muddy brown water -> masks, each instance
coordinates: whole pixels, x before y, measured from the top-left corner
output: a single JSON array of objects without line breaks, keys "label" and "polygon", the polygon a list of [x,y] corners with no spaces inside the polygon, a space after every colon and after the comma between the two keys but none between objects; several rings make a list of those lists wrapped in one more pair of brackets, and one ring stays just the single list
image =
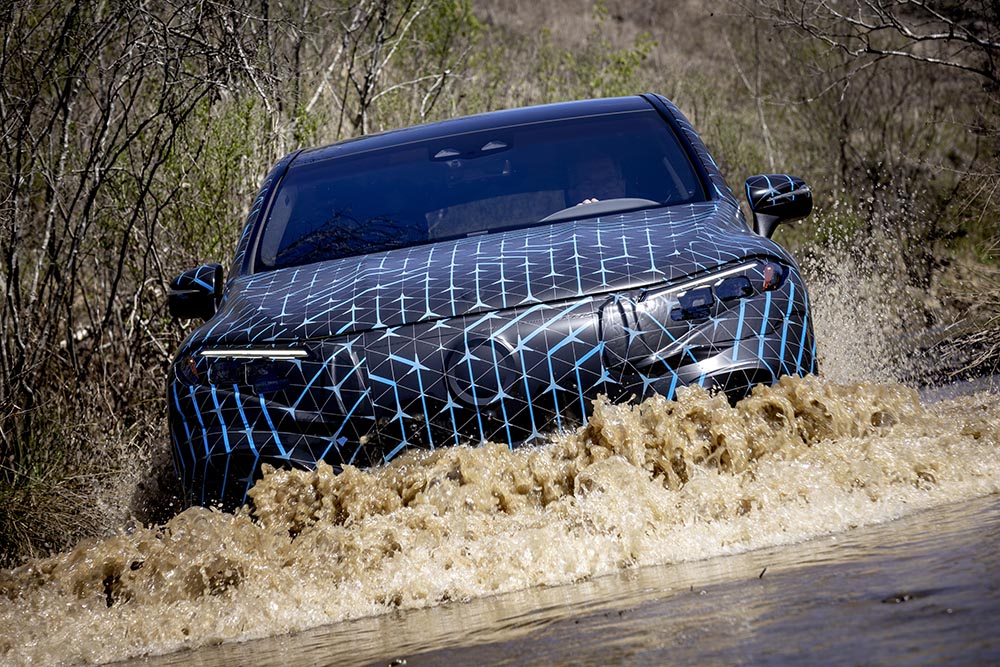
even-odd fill
[{"label": "muddy brown water", "polygon": [[1000,664],[1000,495],[922,511],[895,521],[794,545],[688,563],[634,569],[568,586],[540,588],[427,609],[385,615],[327,626],[294,635],[208,648],[128,663],[139,666],[254,664],[295,666],[353,664],[426,666],[479,665],[723,665],[752,664],[895,665]]},{"label": "muddy brown water", "polygon": [[254,516],[189,509],[162,527],[141,528],[0,574],[0,660],[7,664],[50,664],[123,660],[143,656],[148,664],[470,664],[780,664],[803,661],[836,664],[988,664],[997,662],[997,551],[1000,504],[1000,399],[989,392],[923,403],[914,391],[895,384],[840,384],[812,376],[761,389],[735,407],[697,388],[682,392],[677,403],[654,398],[640,406],[598,405],[589,426],[537,448],[514,450],[498,445],[408,455],[381,469],[272,474],[256,487]]}]

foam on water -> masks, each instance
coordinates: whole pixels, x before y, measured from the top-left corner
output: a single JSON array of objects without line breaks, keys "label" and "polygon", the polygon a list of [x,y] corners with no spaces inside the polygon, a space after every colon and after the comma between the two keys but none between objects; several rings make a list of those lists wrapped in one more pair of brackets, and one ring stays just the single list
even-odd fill
[{"label": "foam on water", "polygon": [[890,519],[924,507],[1000,492],[1000,399],[986,394],[923,406],[913,391],[897,384],[838,384],[811,377],[785,378],[776,387],[760,387],[737,407],[696,387],[682,391],[675,403],[655,397],[639,405],[614,406],[599,402],[589,425],[540,447],[512,451],[501,445],[411,453],[379,469],[270,473],[253,491],[254,509],[231,515],[198,508],[187,510],[166,524],[79,545],[73,551],[0,573],[0,659],[12,663],[94,662],[287,632],[356,617],[489,595],[531,586],[562,584],[634,566],[690,560],[791,542]]}]

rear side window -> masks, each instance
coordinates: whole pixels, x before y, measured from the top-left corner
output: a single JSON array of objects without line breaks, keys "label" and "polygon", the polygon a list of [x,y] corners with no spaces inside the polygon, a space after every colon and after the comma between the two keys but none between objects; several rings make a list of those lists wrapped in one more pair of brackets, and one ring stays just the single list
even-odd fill
[{"label": "rear side window", "polygon": [[639,198],[658,206],[703,201],[706,195],[683,147],[667,123],[654,110],[640,110],[503,127],[415,142],[291,167],[277,188],[256,252],[256,272],[541,224],[546,216],[589,199]]}]

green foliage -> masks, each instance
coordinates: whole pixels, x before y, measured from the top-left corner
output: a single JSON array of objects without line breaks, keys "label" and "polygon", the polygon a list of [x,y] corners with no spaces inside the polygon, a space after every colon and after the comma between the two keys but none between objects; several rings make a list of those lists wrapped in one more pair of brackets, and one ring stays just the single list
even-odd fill
[{"label": "green foliage", "polygon": [[174,150],[168,156],[158,184],[167,203],[163,211],[164,220],[171,228],[172,251],[185,266],[212,261],[225,262],[235,249],[235,242],[255,191],[274,158],[268,118],[258,97],[247,93],[202,100],[185,126]]},{"label": "green foliage", "polygon": [[733,187],[738,187],[747,176],[768,172],[759,123],[749,105],[720,103],[720,84],[719,80],[709,81],[694,76],[688,83],[686,96],[677,103],[689,105],[697,111],[696,116],[692,119],[721,169]]},{"label": "green foliage", "polygon": [[373,106],[373,129],[388,129],[425,122],[454,115],[454,107],[448,103],[456,95],[470,58],[481,38],[483,27],[476,17],[469,0],[436,0],[428,3],[425,9],[416,19],[411,30],[411,37],[400,48],[392,65],[392,82],[388,80]]},{"label": "green foliage", "polygon": [[594,7],[595,26],[589,33],[584,43],[576,48],[559,47],[554,44],[549,30],[543,28],[540,32],[532,78],[538,81],[541,88],[538,102],[551,102],[594,97],[609,97],[632,94],[643,89],[644,74],[641,67],[657,44],[648,33],[643,32],[629,45],[619,48],[603,35],[609,15],[602,2]]}]

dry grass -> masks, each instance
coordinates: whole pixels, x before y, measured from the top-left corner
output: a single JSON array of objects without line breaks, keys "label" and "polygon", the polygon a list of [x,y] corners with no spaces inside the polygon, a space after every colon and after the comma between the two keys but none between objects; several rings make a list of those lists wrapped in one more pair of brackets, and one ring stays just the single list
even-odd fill
[{"label": "dry grass", "polygon": [[42,556],[64,550],[85,537],[110,534],[134,522],[161,522],[177,509],[174,480],[162,407],[157,400],[143,402],[129,410],[130,415],[110,415],[107,410],[112,390],[107,387],[93,387],[90,396],[106,399],[76,406],[77,410],[67,410],[67,405],[49,405],[45,426],[38,426],[37,441],[23,452],[17,465],[3,466],[4,483],[0,483],[0,566],[13,566],[25,558]]}]

